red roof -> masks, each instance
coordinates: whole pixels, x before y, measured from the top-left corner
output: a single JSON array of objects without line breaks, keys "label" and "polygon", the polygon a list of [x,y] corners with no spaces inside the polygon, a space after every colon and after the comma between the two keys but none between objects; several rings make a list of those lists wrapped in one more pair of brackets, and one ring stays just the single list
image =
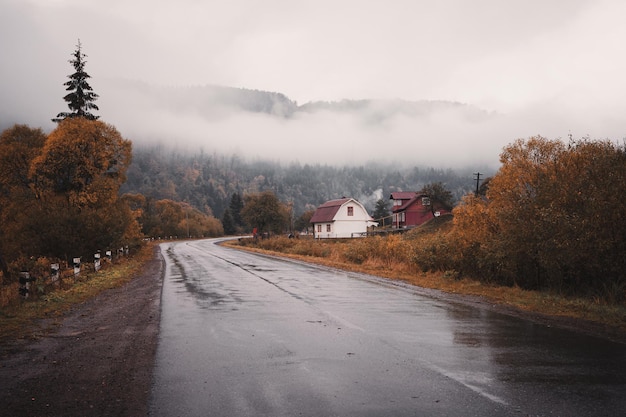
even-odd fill
[{"label": "red roof", "polygon": [[415,201],[424,196],[427,196],[424,194],[419,194],[414,192],[412,193],[402,193],[405,194],[412,194],[409,198],[408,200],[399,198],[395,198],[398,199],[405,200],[402,205],[393,207],[392,210],[393,213],[400,212],[405,210],[415,202]]},{"label": "red roof", "polygon": [[392,192],[390,198],[390,199],[397,200],[408,200],[413,198],[418,194],[415,192]]},{"label": "red roof", "polygon": [[343,199],[330,200],[318,207],[310,220],[310,223],[328,222],[332,221],[342,205],[351,200],[351,198],[341,198]]}]

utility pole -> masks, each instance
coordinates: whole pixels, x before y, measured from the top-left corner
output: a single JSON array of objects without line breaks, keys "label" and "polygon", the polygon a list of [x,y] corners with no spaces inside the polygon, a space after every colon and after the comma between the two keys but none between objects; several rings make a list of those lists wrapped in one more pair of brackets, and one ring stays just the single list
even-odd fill
[{"label": "utility pole", "polygon": [[479,172],[472,174],[475,176],[476,184],[476,188],[475,195],[478,196],[479,190],[479,184],[481,173]]}]

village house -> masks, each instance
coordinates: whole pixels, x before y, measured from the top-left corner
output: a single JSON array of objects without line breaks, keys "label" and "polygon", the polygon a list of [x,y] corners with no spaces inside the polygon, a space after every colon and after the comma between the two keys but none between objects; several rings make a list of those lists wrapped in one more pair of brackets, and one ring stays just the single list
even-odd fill
[{"label": "village house", "polygon": [[314,238],[347,238],[364,236],[367,232],[367,227],[377,225],[362,204],[353,198],[342,198],[328,201],[317,208],[310,220],[313,226]]},{"label": "village house", "polygon": [[393,202],[392,211],[392,224],[394,228],[409,228],[419,226],[432,219],[442,215],[451,213],[451,209],[447,207],[439,201],[432,199],[427,194],[412,192],[392,192],[390,198]]}]

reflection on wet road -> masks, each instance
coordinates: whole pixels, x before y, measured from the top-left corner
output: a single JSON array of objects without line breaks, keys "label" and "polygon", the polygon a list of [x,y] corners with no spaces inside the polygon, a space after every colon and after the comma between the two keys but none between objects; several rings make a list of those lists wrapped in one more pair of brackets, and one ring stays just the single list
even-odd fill
[{"label": "reflection on wet road", "polygon": [[161,249],[167,265],[163,288],[161,330],[150,410],[152,416],[552,416],[619,416],[626,410],[626,346],[501,315],[489,311],[430,298],[412,287],[400,287],[366,276],[255,255],[217,246],[213,240],[161,244]]}]

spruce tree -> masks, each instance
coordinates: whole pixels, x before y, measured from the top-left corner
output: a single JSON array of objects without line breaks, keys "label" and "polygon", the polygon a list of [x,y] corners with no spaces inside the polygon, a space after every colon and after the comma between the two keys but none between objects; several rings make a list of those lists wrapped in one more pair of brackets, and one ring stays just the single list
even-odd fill
[{"label": "spruce tree", "polygon": [[230,209],[226,209],[223,214],[222,223],[225,235],[233,235],[237,232]]},{"label": "spruce tree", "polygon": [[93,92],[91,87],[88,82],[90,75],[86,73],[84,69],[86,62],[85,60],[86,56],[81,49],[81,42],[78,40],[77,48],[72,55],[74,57],[69,61],[75,69],[74,73],[68,76],[69,80],[64,84],[69,92],[63,99],[67,102],[71,112],[60,112],[52,121],[59,123],[66,118],[82,117],[91,120],[96,120],[100,117],[92,114],[90,110],[99,110],[98,106],[93,102],[100,96]]},{"label": "spruce tree", "polygon": [[373,214],[373,218],[377,221],[379,221],[379,226],[385,226],[391,223],[389,218],[390,214],[389,215],[388,201],[382,200],[384,199],[380,199],[376,202],[375,209]]},{"label": "spruce tree", "polygon": [[241,211],[244,205],[242,197],[239,193],[233,193],[229,206],[230,211],[235,227],[244,227],[244,221],[241,215]]}]

